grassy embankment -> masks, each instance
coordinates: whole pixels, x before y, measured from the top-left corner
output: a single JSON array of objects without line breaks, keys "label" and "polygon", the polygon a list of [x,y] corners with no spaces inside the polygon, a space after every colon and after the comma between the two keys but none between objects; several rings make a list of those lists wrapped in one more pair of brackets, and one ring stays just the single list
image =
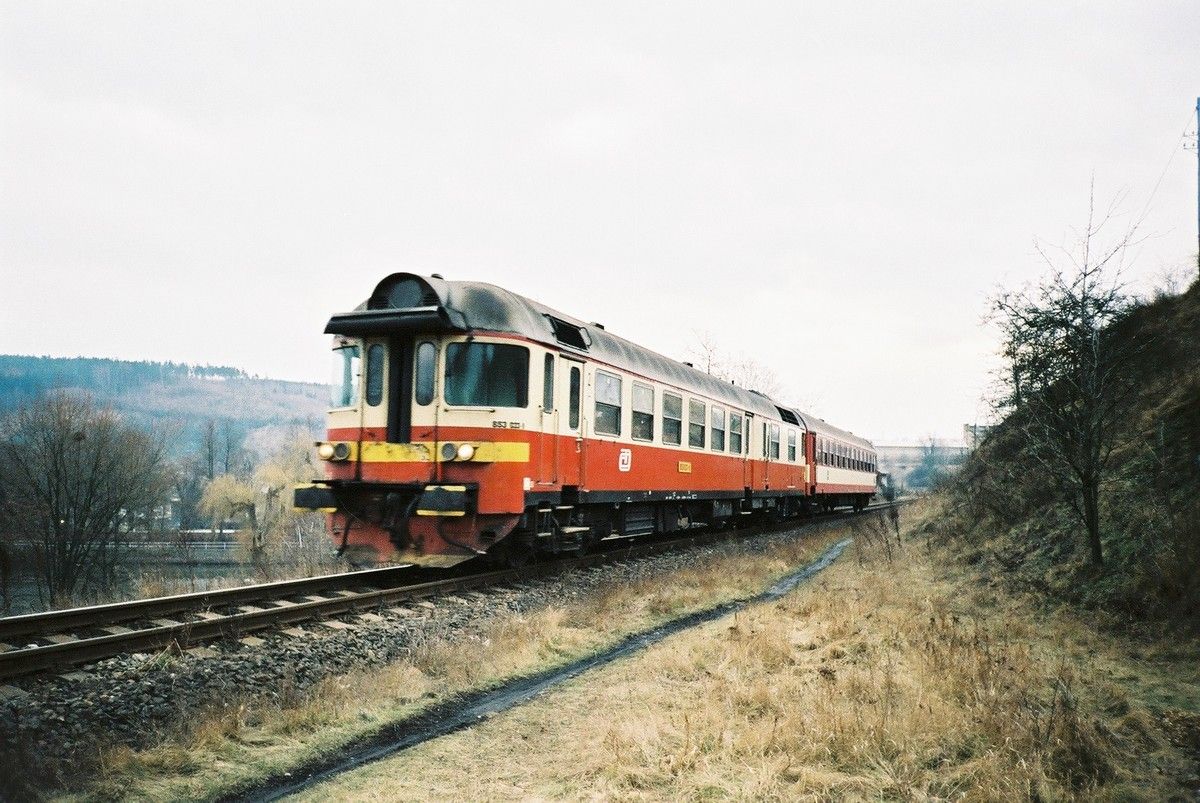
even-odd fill
[{"label": "grassy embankment", "polygon": [[[638,656],[589,674],[525,706],[342,778],[309,794],[312,799],[416,798],[463,799],[527,797],[676,798],[916,797],[933,796],[1161,799],[1195,787],[1200,734],[1200,668],[1180,658],[1187,651],[1120,639],[1031,597],[1015,597],[924,540],[898,546],[865,519],[855,546],[836,566],[786,598],[674,637]],[[619,588],[530,616],[499,620],[484,639],[467,643],[432,642],[409,662],[336,680],[307,698],[271,708],[236,706],[204,719],[174,742],[146,752],[110,751],[92,793],[150,798],[205,797],[333,749],[350,738],[461,691],[558,664],[617,640],[623,634],[720,600],[760,590],[789,569],[813,559],[839,532],[760,557],[719,563],[632,588]]]},{"label": "grassy embankment", "polygon": [[959,474],[943,488],[943,513],[930,523],[930,534],[1013,589],[1041,594],[1090,611],[1126,630],[1132,627],[1159,636],[1174,633],[1188,639],[1200,633],[1200,349],[1200,281],[1185,293],[1145,303],[1101,335],[1136,347],[1138,358],[1122,364],[1112,395],[1119,398],[1118,415],[1106,434],[1111,453],[1100,489],[1100,519],[1105,566],[1091,563],[1083,525],[1072,505],[1072,497],[1034,451],[1019,408],[991,434]]},{"label": "grassy embankment", "polygon": [[96,798],[199,799],[215,797],[319,757],[334,755],[346,744],[467,691],[494,686],[510,679],[566,664],[620,641],[623,637],[715,603],[757,593],[790,569],[807,564],[847,531],[835,530],[784,543],[762,555],[728,555],[704,566],[570,600],[530,615],[499,618],[479,637],[466,640],[432,636],[409,659],[380,670],[367,670],[329,680],[313,692],[301,695],[280,688],[277,701],[234,700],[196,716],[153,748],[137,751],[122,747],[102,749],[94,778],[89,779],[79,796]]}]

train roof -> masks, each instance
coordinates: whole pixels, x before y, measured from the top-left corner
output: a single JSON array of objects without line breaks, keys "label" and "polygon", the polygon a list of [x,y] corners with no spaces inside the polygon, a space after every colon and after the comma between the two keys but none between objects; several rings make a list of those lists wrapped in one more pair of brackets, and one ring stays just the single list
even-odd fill
[{"label": "train roof", "polygon": [[874,451],[874,447],[869,440],[842,429],[833,426],[811,414],[801,412],[797,410],[796,413],[808,429],[819,435],[831,437],[853,445]]},{"label": "train roof", "polygon": [[335,314],[326,326],[325,333],[349,335],[378,335],[409,331],[471,332],[476,331],[512,333],[533,341],[580,354],[676,387],[713,398],[756,415],[787,419],[783,412],[788,410],[800,425],[870,447],[867,441],[832,427],[814,417],[780,405],[762,393],[739,387],[613,334],[597,324],[586,322],[488,282],[448,281],[436,275],[425,277],[409,273],[394,273],[379,283],[369,299],[352,312]]}]

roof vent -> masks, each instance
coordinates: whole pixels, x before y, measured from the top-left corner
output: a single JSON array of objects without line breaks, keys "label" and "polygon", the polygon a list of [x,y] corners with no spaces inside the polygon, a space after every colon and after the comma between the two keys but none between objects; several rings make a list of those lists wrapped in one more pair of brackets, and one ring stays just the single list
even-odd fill
[{"label": "roof vent", "polygon": [[553,329],[556,338],[561,344],[582,350],[588,350],[589,340],[584,329],[554,316],[546,315]]}]

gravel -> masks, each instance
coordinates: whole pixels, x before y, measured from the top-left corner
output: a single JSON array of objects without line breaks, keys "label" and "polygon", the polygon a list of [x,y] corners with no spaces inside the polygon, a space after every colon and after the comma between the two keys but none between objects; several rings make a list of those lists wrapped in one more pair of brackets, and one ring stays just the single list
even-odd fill
[{"label": "gravel", "polygon": [[246,702],[292,702],[323,680],[356,668],[379,666],[407,656],[429,641],[479,637],[495,618],[527,613],[582,597],[601,587],[648,579],[730,554],[761,552],[782,541],[797,537],[790,531],[747,537],[709,546],[601,566],[472,593],[404,605],[411,613],[340,617],[351,629],[333,629],[315,621],[302,623],[303,636],[274,631],[255,633],[264,643],[253,647],[236,641],[216,642],[183,654],[134,654],[108,659],[62,675],[41,675],[15,681],[0,694],[0,769],[19,766],[26,777],[62,781],[64,767],[74,776],[95,761],[99,744],[147,747],[179,731],[179,725],[200,710]]}]

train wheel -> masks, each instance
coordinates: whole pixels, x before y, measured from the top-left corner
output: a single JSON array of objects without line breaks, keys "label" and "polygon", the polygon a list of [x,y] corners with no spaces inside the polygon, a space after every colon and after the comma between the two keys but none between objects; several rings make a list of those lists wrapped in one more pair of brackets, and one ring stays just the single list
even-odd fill
[{"label": "train wheel", "polygon": [[523,538],[521,533],[517,532],[505,539],[488,553],[488,560],[498,567],[512,569],[521,568],[534,562],[536,556],[531,539],[527,537]]}]

